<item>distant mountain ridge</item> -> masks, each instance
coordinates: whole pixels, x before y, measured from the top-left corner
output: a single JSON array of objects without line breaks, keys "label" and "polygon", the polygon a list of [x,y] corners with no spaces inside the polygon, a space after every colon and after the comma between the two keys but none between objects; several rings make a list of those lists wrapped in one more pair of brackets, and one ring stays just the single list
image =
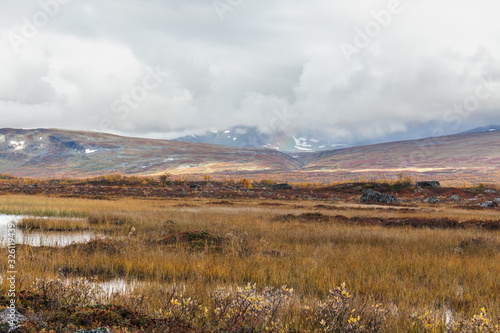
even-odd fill
[{"label": "distant mountain ridge", "polygon": [[310,154],[301,160],[305,166],[300,170],[311,172],[325,171],[374,172],[395,172],[402,171],[454,173],[468,171],[486,172],[500,170],[500,131],[486,131],[452,135],[448,136],[384,143]]},{"label": "distant mountain ridge", "polygon": [[198,143],[206,143],[230,146],[239,147],[268,148],[278,150],[287,153],[310,152],[340,148],[344,148],[348,145],[342,144],[336,144],[315,135],[300,133],[292,135],[282,132],[278,132],[268,133],[260,130],[256,127],[236,126],[225,130],[211,130],[199,135],[190,135],[176,138],[175,141]]},{"label": "distant mountain ridge", "polygon": [[193,143],[125,137],[103,133],[52,129],[21,130],[17,129],[0,129],[0,173],[7,173],[20,176],[45,177],[82,176],[115,173],[144,175],[161,173],[166,171],[174,173],[220,172],[235,173],[245,171],[267,170],[271,172],[287,172],[302,166],[299,162],[287,155],[272,149],[242,148]]},{"label": "distant mountain ridge", "polygon": [[486,131],[423,139],[402,141],[316,152],[285,154],[275,149],[236,147],[210,144],[126,137],[103,133],[50,129],[21,130],[17,129],[0,129],[0,174],[27,177],[82,177],[115,173],[127,175],[154,175],[166,172],[173,174],[216,174],[225,176],[260,175],[267,177],[286,175],[287,179],[306,179],[311,176],[315,181],[332,180],[338,174],[344,177],[368,176],[375,174],[383,174],[391,176],[403,172],[461,178],[461,174],[476,174],[483,178],[493,179],[500,174],[500,131]]},{"label": "distant mountain ridge", "polygon": [[465,134],[476,133],[487,132],[500,131],[500,125],[489,125],[491,126],[487,126],[479,127],[475,128],[461,133],[459,134]]}]

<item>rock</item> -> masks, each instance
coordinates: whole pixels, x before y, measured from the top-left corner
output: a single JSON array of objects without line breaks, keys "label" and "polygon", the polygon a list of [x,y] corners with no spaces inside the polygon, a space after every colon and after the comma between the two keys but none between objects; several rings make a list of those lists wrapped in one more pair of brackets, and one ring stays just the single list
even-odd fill
[{"label": "rock", "polygon": [[452,195],[450,198],[450,200],[457,202],[461,201],[460,200],[460,197],[457,195]]},{"label": "rock", "polygon": [[108,328],[104,327],[100,327],[102,328],[99,328],[91,330],[81,330],[74,332],[77,333],[111,333],[111,332]]},{"label": "rock", "polygon": [[484,191],[487,193],[496,193],[496,191],[494,190],[488,189]]},{"label": "rock", "polygon": [[292,189],[292,186],[290,184],[284,183],[283,184],[279,184],[273,185],[272,189],[280,189],[278,190],[285,189]]},{"label": "rock", "polygon": [[364,190],[362,194],[360,200],[362,202],[373,202],[392,203],[397,203],[398,199],[394,196],[387,195],[373,190]]},{"label": "rock", "polygon": [[495,202],[491,201],[488,201],[475,205],[478,206],[486,208],[493,208],[498,207],[498,204]]},{"label": "rock", "polygon": [[26,320],[26,318],[16,310],[7,308],[7,309],[1,312],[0,313],[0,324],[6,324],[6,323],[10,325],[11,322],[13,322],[14,326],[10,326],[9,330],[6,332],[12,332],[18,328],[19,326],[18,324]]},{"label": "rock", "polygon": [[419,187],[440,187],[440,182],[438,181],[422,181],[420,182],[416,182],[416,186]]},{"label": "rock", "polygon": [[437,197],[433,196],[428,198],[422,201],[425,203],[430,203],[434,204],[439,203],[439,199]]}]

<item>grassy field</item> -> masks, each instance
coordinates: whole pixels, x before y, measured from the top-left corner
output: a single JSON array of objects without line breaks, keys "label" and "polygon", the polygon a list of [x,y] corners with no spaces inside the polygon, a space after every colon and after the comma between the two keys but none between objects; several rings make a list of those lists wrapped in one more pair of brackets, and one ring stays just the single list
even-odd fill
[{"label": "grassy field", "polygon": [[[198,199],[142,200],[135,199],[93,200],[32,196],[0,196],[0,213],[44,217],[51,219],[25,219],[20,225],[24,231],[90,230],[101,236],[87,243],[58,247],[17,246],[18,289],[56,299],[72,286],[46,288],[43,284],[82,277],[104,281],[120,278],[129,281],[137,281],[136,288],[127,295],[108,295],[104,302],[131,309],[149,320],[141,325],[162,331],[160,322],[176,325],[187,331],[216,331],[217,327],[243,331],[255,327],[257,331],[420,332],[470,331],[495,332],[500,312],[500,231],[467,226],[468,221],[489,221],[500,224],[498,210],[468,210],[445,204],[434,206],[415,204],[399,207],[325,201],[218,200]],[[448,219],[458,222],[455,227],[401,227],[393,222],[389,228],[382,223],[389,218],[396,221],[410,218],[421,221]],[[142,331],[133,321],[97,320],[93,322],[117,327],[115,332]],[[229,298],[235,305],[240,300],[254,300],[255,304],[237,306],[241,319],[233,319],[228,312],[218,317]],[[48,307],[35,302],[28,306],[49,314]],[[256,310],[260,307],[274,308],[272,303],[280,306],[263,314]],[[88,304],[79,303],[78,307],[93,306],[102,301],[94,299]],[[81,321],[70,325],[89,327],[92,322]],[[1,271],[7,271],[7,259],[0,261]],[[355,222],[368,220],[381,221],[380,225]],[[265,323],[254,318],[268,318]],[[490,321],[486,324],[483,318],[487,315]],[[53,324],[49,316],[47,328]],[[221,296],[222,286],[227,295]]]}]

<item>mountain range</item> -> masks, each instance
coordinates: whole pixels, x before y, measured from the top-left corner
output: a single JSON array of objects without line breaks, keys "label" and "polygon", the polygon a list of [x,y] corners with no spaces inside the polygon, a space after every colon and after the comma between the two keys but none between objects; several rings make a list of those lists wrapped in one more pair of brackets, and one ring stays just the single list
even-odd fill
[{"label": "mountain range", "polygon": [[341,143],[336,143],[331,140],[323,139],[324,135],[303,132],[291,134],[282,131],[272,132],[262,131],[256,127],[236,126],[223,130],[213,130],[197,135],[191,135],[185,136],[175,139],[175,141],[198,143],[206,143],[239,147],[268,148],[278,150],[287,153],[311,152],[334,149],[344,148],[348,145]]},{"label": "mountain range", "polygon": [[207,173],[226,172],[230,173],[259,171],[276,172],[283,172],[295,169],[301,166],[300,162],[285,154],[272,149],[242,148],[207,144],[125,137],[102,133],[51,129],[35,129],[31,130],[11,129],[0,129],[0,172],[19,176],[40,177],[74,177],[116,173],[131,175],[141,175],[156,174],[168,171],[172,173]]},{"label": "mountain range", "polygon": [[[0,129],[0,173],[28,177],[82,177],[114,173],[129,175],[152,175],[168,172],[172,174],[217,174],[222,175],[259,174],[307,174],[321,173],[331,178],[336,173],[368,174],[383,172],[393,174],[402,171],[422,173],[430,172],[451,175],[471,172],[483,175],[500,173],[500,131],[490,127],[486,130],[480,130],[448,136],[386,143],[313,152],[298,155],[294,152],[286,154],[275,149],[246,147],[234,147],[223,145],[126,137],[103,133],[52,129]],[[238,133],[229,132],[227,136],[235,138]],[[242,137],[252,137],[248,132]],[[259,144],[259,136],[254,141]]]}]

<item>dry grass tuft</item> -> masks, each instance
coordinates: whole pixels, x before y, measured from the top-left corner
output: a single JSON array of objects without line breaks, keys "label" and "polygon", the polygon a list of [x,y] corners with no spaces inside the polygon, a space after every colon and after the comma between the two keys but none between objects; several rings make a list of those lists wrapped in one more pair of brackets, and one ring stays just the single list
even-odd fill
[{"label": "dry grass tuft", "polygon": [[88,225],[87,221],[80,219],[54,218],[42,218],[28,217],[22,219],[17,225],[18,228],[27,231],[39,231],[44,232],[57,231],[61,232],[66,231],[83,231],[90,230],[90,226]]}]

